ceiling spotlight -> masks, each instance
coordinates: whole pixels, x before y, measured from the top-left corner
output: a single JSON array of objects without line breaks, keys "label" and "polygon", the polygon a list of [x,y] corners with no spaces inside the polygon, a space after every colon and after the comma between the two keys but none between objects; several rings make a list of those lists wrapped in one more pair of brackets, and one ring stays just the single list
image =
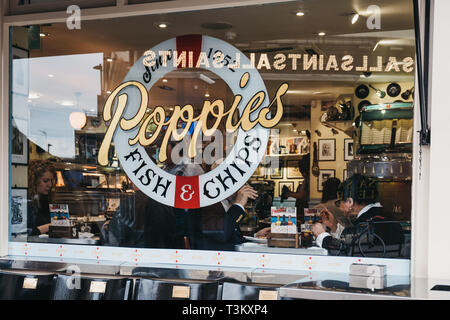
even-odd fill
[{"label": "ceiling spotlight", "polygon": [[296,16],[304,16],[305,14],[305,13],[301,11],[297,11],[299,12],[296,12]]},{"label": "ceiling spotlight", "polygon": [[319,32],[318,35],[320,36],[324,36],[327,34],[324,32]]},{"label": "ceiling spotlight", "polygon": [[205,93],[204,97],[205,96],[206,97],[210,97],[210,94],[209,93]]},{"label": "ceiling spotlight", "polygon": [[354,13],[356,14],[352,15],[351,22],[351,24],[355,24],[358,20],[359,19],[359,15],[358,13]]},{"label": "ceiling spotlight", "polygon": [[162,82],[167,83],[169,81],[166,79],[162,79]]},{"label": "ceiling spotlight", "polygon": [[161,23],[157,25],[159,26],[157,27],[164,29],[162,28],[167,28],[168,24],[167,26],[167,23]]},{"label": "ceiling spotlight", "polygon": [[111,62],[114,60],[111,58],[107,58],[106,61]]},{"label": "ceiling spotlight", "polygon": [[373,52],[376,50],[379,45],[381,41],[378,41],[374,47],[373,50]]},{"label": "ceiling spotlight", "polygon": [[45,37],[49,35],[50,34],[46,33],[41,32],[40,35],[40,37]]}]

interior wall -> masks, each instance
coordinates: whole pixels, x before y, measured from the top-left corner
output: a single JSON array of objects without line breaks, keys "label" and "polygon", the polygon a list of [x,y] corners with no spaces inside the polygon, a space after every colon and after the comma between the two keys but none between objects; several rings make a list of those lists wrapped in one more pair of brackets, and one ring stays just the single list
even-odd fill
[{"label": "interior wall", "polygon": [[[320,121],[321,115],[327,111],[322,110],[322,100],[315,100],[311,105],[311,142],[310,146],[311,150],[311,166],[313,161],[314,149],[314,144],[316,141],[318,149],[320,139],[335,139],[335,161],[318,161],[319,167],[321,169],[330,169],[335,170],[335,177],[342,181],[343,179],[343,172],[346,167],[347,161],[344,161],[344,139],[350,139],[352,138],[339,130],[337,134],[333,134],[331,129],[323,125]],[[322,192],[318,191],[318,177],[313,176],[310,172],[310,200],[314,203],[321,200],[322,196]],[[352,121],[347,121],[343,122],[335,123],[336,126],[343,129],[351,126]],[[320,137],[316,132],[316,130],[320,133]]]}]

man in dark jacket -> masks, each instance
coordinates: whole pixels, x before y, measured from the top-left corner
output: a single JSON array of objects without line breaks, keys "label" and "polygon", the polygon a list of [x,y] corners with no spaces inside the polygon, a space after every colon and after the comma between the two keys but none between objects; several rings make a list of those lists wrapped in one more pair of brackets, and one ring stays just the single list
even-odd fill
[{"label": "man in dark jacket", "polygon": [[245,215],[245,206],[247,203],[248,199],[256,199],[258,196],[257,192],[249,185],[244,185],[236,194],[221,202],[202,209],[202,223],[203,227],[202,234],[202,244],[201,249],[206,250],[229,250],[233,251],[235,245],[244,242],[243,238],[240,231],[240,222]]},{"label": "man in dark jacket", "polygon": [[[378,195],[376,181],[368,178],[359,174],[354,174],[353,176],[342,183],[338,192],[340,199],[335,202],[340,209],[352,222],[352,226],[345,228],[337,222],[333,215],[328,214],[322,215],[323,224],[316,223],[312,228],[318,246],[329,250],[336,250],[340,251],[343,247],[343,240],[350,237],[354,239],[361,230],[361,224],[364,224],[367,228],[368,222],[384,220],[382,205],[377,201]],[[325,226],[329,228],[331,232],[326,232]],[[385,235],[379,235],[382,237]]]}]

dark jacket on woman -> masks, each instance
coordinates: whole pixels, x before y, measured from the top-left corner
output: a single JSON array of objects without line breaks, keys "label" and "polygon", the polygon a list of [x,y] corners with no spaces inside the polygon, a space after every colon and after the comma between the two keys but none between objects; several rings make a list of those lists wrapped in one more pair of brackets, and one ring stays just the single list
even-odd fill
[{"label": "dark jacket on woman", "polygon": [[40,196],[40,207],[37,200],[33,200],[29,201],[28,205],[27,216],[27,232],[29,236],[35,236],[41,234],[37,227],[43,225],[47,224],[51,222],[50,215],[49,206],[49,202],[48,197],[44,196]]}]

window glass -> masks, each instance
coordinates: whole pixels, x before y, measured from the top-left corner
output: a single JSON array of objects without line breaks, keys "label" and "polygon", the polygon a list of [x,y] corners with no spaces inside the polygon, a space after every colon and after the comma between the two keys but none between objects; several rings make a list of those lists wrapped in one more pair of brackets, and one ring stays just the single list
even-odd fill
[{"label": "window glass", "polygon": [[43,12],[64,11],[68,10],[67,13],[73,16],[75,15],[79,15],[78,9],[97,8],[111,6],[116,6],[116,0],[98,0],[94,1],[80,0],[68,0],[64,1],[52,0],[7,0],[9,3],[8,11],[8,15],[14,15],[23,14]]},{"label": "window glass", "polygon": [[411,206],[411,175],[415,41],[412,3],[408,1],[379,1],[375,6],[365,2],[321,0],[306,3],[302,1],[221,9],[83,21],[80,29],[71,29],[64,23],[11,28],[11,188],[10,241],[17,241],[152,248],[178,248],[264,252],[269,249],[299,254],[306,248],[317,246],[317,254],[409,258]]}]

